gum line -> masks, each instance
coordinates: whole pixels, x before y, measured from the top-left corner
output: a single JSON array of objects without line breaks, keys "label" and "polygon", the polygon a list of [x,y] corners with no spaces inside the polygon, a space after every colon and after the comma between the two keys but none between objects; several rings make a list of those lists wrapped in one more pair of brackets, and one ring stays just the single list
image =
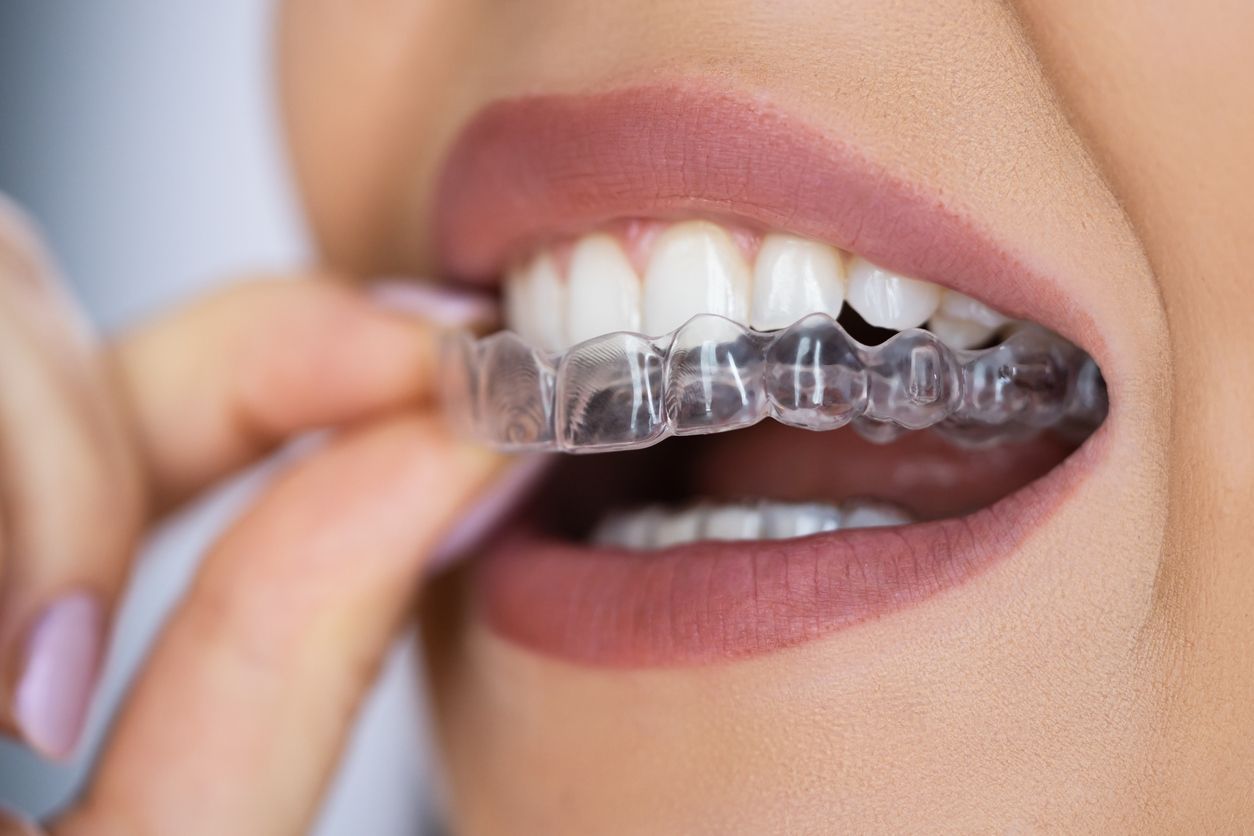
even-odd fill
[{"label": "gum line", "polygon": [[791,426],[826,431],[850,424],[871,442],[886,443],[909,431],[931,428],[962,447],[979,447],[1028,438],[1049,427],[1081,439],[1101,423],[1108,409],[1105,386],[1094,360],[1067,340],[1034,324],[1019,324],[998,345],[975,351],[953,350],[928,331],[911,328],[874,347],[858,343],[830,316],[813,313],[783,331],[758,332],[720,316],[699,314],[675,331],[657,339],[623,331],[584,341],[558,356],[537,350],[508,330],[476,341],[467,333],[451,334],[444,347],[445,403],[461,431],[504,451],[542,450],[581,453],[645,448],[671,435],[708,434],[747,427],[769,417]]}]

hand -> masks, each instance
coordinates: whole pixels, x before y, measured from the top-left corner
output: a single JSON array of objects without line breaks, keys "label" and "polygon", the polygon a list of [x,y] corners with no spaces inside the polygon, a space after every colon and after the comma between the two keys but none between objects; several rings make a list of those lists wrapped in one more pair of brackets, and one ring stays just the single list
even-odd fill
[{"label": "hand", "polygon": [[77,805],[51,828],[54,833],[285,833],[300,831],[313,814],[359,700],[411,604],[428,556],[460,509],[500,471],[500,458],[450,439],[431,407],[435,335],[416,319],[375,305],[366,294],[324,279],[260,281],[238,285],[101,347],[94,344],[54,285],[36,239],[15,214],[6,209],[0,221],[0,669],[10,672],[3,691],[3,724],[52,758],[66,756],[75,746],[100,660],[109,618],[143,528],[152,518],[306,430],[337,427],[327,442],[284,472],[208,554],[191,589],[164,631],[115,727],[92,784]]}]

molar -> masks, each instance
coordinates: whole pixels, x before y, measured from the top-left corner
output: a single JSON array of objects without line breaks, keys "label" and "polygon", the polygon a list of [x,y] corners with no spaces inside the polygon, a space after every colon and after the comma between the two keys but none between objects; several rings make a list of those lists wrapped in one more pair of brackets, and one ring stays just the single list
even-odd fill
[{"label": "molar", "polygon": [[847,293],[848,302],[869,325],[896,330],[904,330],[920,326],[932,316],[940,304],[941,288],[935,284],[902,276],[883,269],[856,255],[850,263]]},{"label": "molar", "polygon": [[824,313],[834,318],[838,316],[844,299],[845,272],[840,253],[829,245],[784,234],[770,234],[763,240],[755,265],[750,323],[755,330],[766,331],[784,329],[810,313]]},{"label": "molar", "polygon": [[660,335],[672,331],[697,314],[714,313],[738,322],[746,322],[751,279],[747,263],[727,232],[714,224],[703,221],[687,221],[672,226],[658,238],[644,278],[642,310],[642,327],[647,334]]}]

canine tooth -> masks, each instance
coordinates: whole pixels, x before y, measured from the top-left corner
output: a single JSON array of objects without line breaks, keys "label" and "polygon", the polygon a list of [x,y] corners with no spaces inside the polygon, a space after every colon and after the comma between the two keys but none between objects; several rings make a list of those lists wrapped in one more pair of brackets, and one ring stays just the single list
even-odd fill
[{"label": "canine tooth", "polygon": [[854,501],[845,503],[841,528],[845,529],[868,528],[901,525],[913,522],[912,516],[897,506],[888,503],[868,501]]},{"label": "canine tooth", "polygon": [[817,242],[783,234],[770,234],[764,239],[755,264],[750,322],[751,327],[764,331],[785,328],[809,314],[819,312],[835,317],[839,314],[844,296],[844,267],[839,254],[833,247]]},{"label": "canine tooth", "polygon": [[640,282],[633,268],[617,242],[608,235],[596,234],[581,238],[575,245],[571,254],[568,277],[566,318],[569,341],[572,345],[613,331],[640,331]]},{"label": "canine tooth", "polygon": [[847,292],[847,301],[870,325],[897,330],[903,330],[923,325],[936,310],[940,301],[940,287],[932,283],[909,278],[887,271],[859,257],[855,257],[850,265]]},{"label": "canine tooth", "polygon": [[759,509],[740,506],[725,506],[710,509],[706,512],[702,532],[705,539],[718,540],[748,540],[761,538],[763,515]]},{"label": "canine tooth", "polygon": [[957,291],[946,289],[942,291],[939,307],[939,312],[948,318],[975,322],[988,328],[990,333],[1008,323],[1009,319],[978,300]]},{"label": "canine tooth", "polygon": [[718,226],[703,220],[675,224],[658,238],[643,281],[642,322],[644,331],[651,336],[659,336],[677,328],[693,316],[703,313],[717,314],[742,323],[746,318],[751,277],[748,266],[730,236]]},{"label": "canine tooth", "polygon": [[524,267],[509,276],[506,283],[506,311],[507,325],[525,339],[548,351],[559,351],[566,347],[564,304],[565,291],[552,258],[547,254],[541,254]]}]

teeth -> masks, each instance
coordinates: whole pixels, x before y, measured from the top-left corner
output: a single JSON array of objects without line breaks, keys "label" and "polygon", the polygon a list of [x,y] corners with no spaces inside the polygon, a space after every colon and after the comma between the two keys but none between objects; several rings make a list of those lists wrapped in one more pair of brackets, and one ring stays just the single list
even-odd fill
[{"label": "teeth", "polygon": [[940,302],[940,287],[931,283],[903,277],[885,270],[859,257],[854,257],[849,268],[847,296],[848,302],[868,324],[883,328],[903,330],[920,326],[932,316]]},{"label": "teeth", "polygon": [[706,509],[701,532],[705,539],[729,541],[758,539],[761,535],[764,521],[762,513],[757,509],[735,506],[725,506]]},{"label": "teeth", "polygon": [[787,235],[771,234],[764,239],[755,264],[750,324],[755,330],[766,331],[786,328],[810,313],[826,313],[834,318],[839,315],[844,295],[844,268],[838,250],[820,243]]},{"label": "teeth", "polygon": [[771,504],[761,506],[765,517],[764,528],[768,539],[784,539],[809,536],[814,534],[835,530],[841,526],[840,510],[832,505],[814,504]]},{"label": "teeth", "polygon": [[662,335],[677,328],[697,314],[713,313],[741,323],[746,319],[751,278],[747,264],[729,235],[723,229],[709,222],[693,221],[676,224],[664,232],[657,241],[644,279],[642,326],[648,335]]},{"label": "teeth", "polygon": [[908,524],[913,521],[910,515],[899,507],[888,503],[866,500],[848,503],[842,522],[845,529],[882,527]]},{"label": "teeth", "polygon": [[566,317],[569,342],[573,344],[605,334],[621,331],[639,331],[641,323],[640,300],[640,283],[632,266],[618,244],[609,235],[599,234],[581,238],[573,248],[569,266]]},{"label": "teeth", "polygon": [[615,514],[607,518],[600,523],[594,536],[594,542],[634,550],[644,550],[652,547],[658,523],[663,513],[657,509],[643,509],[632,513]]},{"label": "teeth", "polygon": [[893,504],[869,500],[850,500],[837,505],[817,503],[771,503],[716,505],[703,504],[680,510],[650,508],[611,515],[599,524],[592,537],[593,542],[603,545],[634,550],[658,549],[700,541],[733,541],[790,539],[832,531],[906,524],[914,521],[908,513]]},{"label": "teeth", "polygon": [[947,289],[942,292],[939,308],[939,312],[950,318],[977,323],[991,329],[999,328],[1008,323],[1009,319],[976,299],[956,291]]},{"label": "teeth", "polygon": [[664,548],[701,539],[701,532],[705,511],[700,508],[695,508],[663,515],[655,521],[652,542],[652,548]]},{"label": "teeth", "polygon": [[884,270],[860,257],[848,257],[828,244],[776,232],[763,237],[752,271],[729,232],[708,221],[686,221],[672,225],[653,240],[643,283],[616,238],[602,232],[577,238],[571,249],[566,277],[561,276],[552,253],[545,250],[509,275],[505,284],[506,322],[529,343],[549,352],[562,351],[577,343],[618,332],[641,332],[657,337],[673,331],[698,314],[715,314],[764,332],[785,329],[813,312],[838,317],[845,299],[872,326],[896,330],[910,329],[924,324],[952,349],[968,349],[983,345],[1011,320],[969,296]]},{"label": "teeth", "polygon": [[928,329],[947,345],[955,349],[969,349],[987,342],[995,330],[970,320],[955,319],[938,312],[928,322]]},{"label": "teeth", "polygon": [[548,254],[541,253],[520,271],[511,276],[507,284],[508,297],[506,307],[510,325],[521,336],[548,351],[559,351],[567,346],[565,331],[564,302],[565,289],[553,260]]},{"label": "teeth", "polygon": [[995,332],[1009,322],[1007,318],[977,300],[956,291],[943,290],[938,309],[928,322],[928,328],[950,347],[958,349],[972,348],[988,342]]}]

